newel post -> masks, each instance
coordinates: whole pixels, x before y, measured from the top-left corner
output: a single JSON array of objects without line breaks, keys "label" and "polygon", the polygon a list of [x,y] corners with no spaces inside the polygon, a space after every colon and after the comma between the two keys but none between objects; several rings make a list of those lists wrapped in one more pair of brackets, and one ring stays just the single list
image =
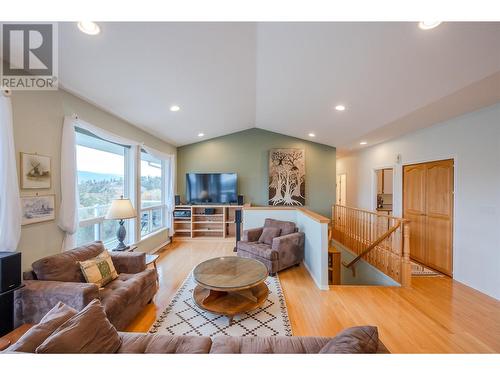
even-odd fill
[{"label": "newel post", "polygon": [[403,250],[401,268],[401,285],[405,287],[411,286],[411,273],[410,250],[410,228],[409,221],[404,221],[403,226]]}]

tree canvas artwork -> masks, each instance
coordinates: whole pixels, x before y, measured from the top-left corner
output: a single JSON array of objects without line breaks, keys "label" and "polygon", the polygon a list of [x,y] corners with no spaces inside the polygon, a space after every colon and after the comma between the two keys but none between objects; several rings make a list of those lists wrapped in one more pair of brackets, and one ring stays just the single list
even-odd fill
[{"label": "tree canvas artwork", "polygon": [[268,204],[276,206],[293,205],[301,206],[305,205],[305,151],[302,149],[271,149],[269,157],[269,199]]}]

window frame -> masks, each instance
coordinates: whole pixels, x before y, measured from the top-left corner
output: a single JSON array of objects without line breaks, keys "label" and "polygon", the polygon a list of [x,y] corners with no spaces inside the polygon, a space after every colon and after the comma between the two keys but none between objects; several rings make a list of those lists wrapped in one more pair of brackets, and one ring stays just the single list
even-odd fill
[{"label": "window frame", "polygon": [[[151,236],[155,235],[161,231],[167,229],[166,224],[167,205],[166,204],[166,162],[163,160],[159,160],[161,165],[161,203],[162,204],[143,208],[142,205],[142,197],[141,184],[142,174],[141,165],[143,160],[142,157],[142,152],[154,158],[154,156],[149,153],[144,149],[140,147],[138,150],[139,154],[138,163],[138,181],[139,191],[137,195],[138,197],[139,216],[138,225],[138,240],[141,241]],[[153,230],[152,212],[160,209],[161,213],[161,226],[157,229]],[[148,212],[148,232],[143,235],[142,232],[142,218],[144,212]]]},{"label": "window frame", "polygon": [[[132,186],[133,176],[133,169],[131,163],[131,159],[133,155],[132,147],[116,143],[102,138],[84,129],[76,127],[75,132],[88,136],[89,136],[101,141],[123,147],[124,151],[123,155],[124,159],[123,190],[124,197],[129,197],[133,202],[133,190]],[[115,238],[106,242],[103,240],[105,215],[103,215],[81,220],[79,217],[78,229],[94,226],[94,241],[98,241],[102,240],[105,246],[113,246],[117,240]],[[131,243],[135,242],[134,220],[127,220],[125,223],[128,238]],[[80,146],[102,151],[104,150],[86,145],[81,145],[76,140],[75,147]],[[105,207],[102,205],[93,207],[95,209]],[[76,164],[76,171],[78,176],[78,164]],[[80,202],[78,202],[78,210],[82,209],[79,206]],[[77,244],[77,246],[81,246],[85,244]]]}]

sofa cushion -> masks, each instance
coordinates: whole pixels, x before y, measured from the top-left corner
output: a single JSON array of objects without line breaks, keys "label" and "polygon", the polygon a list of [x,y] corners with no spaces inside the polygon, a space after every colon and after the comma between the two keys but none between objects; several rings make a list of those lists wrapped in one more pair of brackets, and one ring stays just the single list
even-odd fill
[{"label": "sofa cushion", "polygon": [[210,352],[214,354],[304,354],[316,354],[328,342],[330,338],[314,337],[237,337],[218,336],[213,338],[212,346]]},{"label": "sofa cushion", "polygon": [[269,245],[263,243],[253,242],[249,242],[239,241],[237,247],[238,249],[259,257],[270,260],[277,260],[279,255],[277,251],[272,249]]},{"label": "sofa cushion", "polygon": [[108,251],[104,251],[96,257],[92,258],[88,260],[79,262],[81,270],[87,282],[96,284],[100,287],[102,287],[118,277],[117,273],[110,255]]},{"label": "sofa cushion", "polygon": [[82,310],[64,323],[36,349],[36,353],[115,353],[121,345],[121,338],[116,330],[107,318],[103,307],[96,298]]},{"label": "sofa cushion", "polygon": [[97,241],[91,244],[58,254],[40,259],[32,264],[32,268],[38,280],[49,281],[78,282],[85,282],[85,279],[80,269],[80,266],[78,262],[87,260],[95,257],[105,250],[102,242]]},{"label": "sofa cushion", "polygon": [[264,227],[261,235],[258,240],[259,243],[263,243],[268,245],[272,245],[272,243],[273,239],[280,236],[281,230],[280,228],[266,227]]},{"label": "sofa cushion", "polygon": [[122,339],[122,344],[117,353],[140,353],[159,354],[163,353],[180,354],[204,354],[209,353],[212,341],[209,337],[187,336],[177,336],[135,333],[130,333],[120,332],[119,334]]},{"label": "sofa cushion", "polygon": [[358,327],[352,327],[344,330],[332,339],[321,349],[320,353],[335,354],[365,354],[376,353],[378,350],[378,331],[377,327],[371,326],[360,326]]},{"label": "sofa cushion", "polygon": [[61,302],[59,302],[43,317],[39,323],[31,328],[15,343],[8,348],[8,351],[17,352],[35,353],[36,348],[41,344],[57,329],[68,320],[77,314],[77,311],[71,307]]},{"label": "sofa cushion", "polygon": [[284,236],[293,233],[296,231],[296,227],[295,223],[287,221],[283,221],[267,218],[265,221],[264,228],[270,227],[277,228],[281,229],[281,234],[279,235]]},{"label": "sofa cushion", "polygon": [[152,269],[148,269],[144,271],[136,274],[119,274],[117,278],[109,283],[104,288],[99,290],[99,298],[109,318],[113,321],[119,316],[123,314],[124,306],[129,306],[139,299],[144,291],[150,289],[151,285],[156,285],[156,272]]}]

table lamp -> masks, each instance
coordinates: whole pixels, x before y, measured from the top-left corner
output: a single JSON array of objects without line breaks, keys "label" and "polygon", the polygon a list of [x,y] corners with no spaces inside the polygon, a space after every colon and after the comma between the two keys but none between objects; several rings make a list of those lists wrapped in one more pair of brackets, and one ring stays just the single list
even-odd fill
[{"label": "table lamp", "polygon": [[113,200],[111,205],[106,215],[105,220],[119,220],[120,225],[117,234],[118,246],[112,251],[124,251],[129,249],[130,247],[125,245],[123,242],[126,236],[126,230],[124,226],[125,219],[129,219],[137,217],[137,213],[132,204],[130,199],[122,198]]}]

